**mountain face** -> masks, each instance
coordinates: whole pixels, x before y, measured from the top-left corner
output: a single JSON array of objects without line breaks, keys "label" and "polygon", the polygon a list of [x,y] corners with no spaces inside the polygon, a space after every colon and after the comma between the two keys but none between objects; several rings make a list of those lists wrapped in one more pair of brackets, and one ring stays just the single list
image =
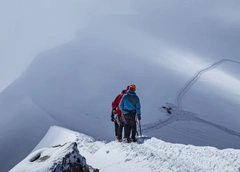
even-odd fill
[{"label": "mountain face", "polygon": [[[104,28],[100,30],[89,29],[87,32],[83,30],[83,35],[68,43],[45,52],[39,54],[28,68],[20,77],[1,93],[0,98],[1,129],[0,132],[0,151],[2,155],[0,159],[1,165],[4,171],[8,170],[25,157],[34,147],[44,135],[50,126],[55,125],[59,125],[88,134],[98,139],[112,140],[113,136],[113,125],[110,120],[111,104],[116,95],[130,83],[139,84],[139,95],[141,91],[140,80],[144,82],[153,80],[155,72],[148,62],[131,52],[131,47],[125,46],[121,47],[112,43],[115,33],[108,33]],[[14,151],[21,152],[16,156],[8,153]],[[127,30],[133,32],[131,29],[125,28]],[[20,134],[25,133],[26,137]],[[157,107],[154,111],[158,112]],[[154,81],[151,85],[155,85]]]},{"label": "mountain face", "polygon": [[[197,60],[193,56],[183,57],[179,60],[164,51],[167,46],[150,34],[148,28],[144,32],[136,28],[140,21],[136,23],[132,22],[132,26],[127,25],[121,20],[105,19],[93,22],[88,28],[80,30],[76,38],[72,41],[39,54],[20,77],[0,94],[0,113],[1,117],[0,126],[0,150],[1,154],[0,165],[4,172],[8,170],[29,154],[29,153],[52,125],[58,125],[87,134],[95,138],[108,141],[114,139],[113,125],[110,119],[111,103],[117,94],[129,84],[133,83],[137,85],[137,90],[142,106],[142,130],[144,134],[171,142],[178,143],[201,145],[209,145],[221,148],[239,148],[239,135],[240,129],[238,125],[239,118],[238,99],[230,99],[228,92],[218,91],[220,87],[212,87],[207,79],[202,78],[192,86],[182,100],[183,108],[176,106],[175,101],[179,91],[187,82],[202,66],[192,67],[186,62]],[[173,109],[172,116],[160,110],[167,101]],[[130,16],[128,22],[134,21],[134,16]],[[9,153],[19,151],[17,155]],[[207,60],[208,67],[212,64]],[[225,102],[229,108],[224,108]],[[122,19],[126,19],[125,15]]]}]

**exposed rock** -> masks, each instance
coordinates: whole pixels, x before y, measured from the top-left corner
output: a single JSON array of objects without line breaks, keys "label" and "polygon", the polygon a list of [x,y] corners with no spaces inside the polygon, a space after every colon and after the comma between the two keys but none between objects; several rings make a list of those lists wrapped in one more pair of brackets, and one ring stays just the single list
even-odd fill
[{"label": "exposed rock", "polygon": [[28,156],[22,161],[13,168],[10,172],[21,172],[25,171],[38,172],[43,172],[47,171],[54,172],[98,172],[99,170],[92,167],[86,163],[86,158],[81,155],[80,154],[77,148],[77,143],[73,142],[74,143],[67,143],[63,145],[57,145],[52,147],[44,148],[43,148],[32,153]]}]

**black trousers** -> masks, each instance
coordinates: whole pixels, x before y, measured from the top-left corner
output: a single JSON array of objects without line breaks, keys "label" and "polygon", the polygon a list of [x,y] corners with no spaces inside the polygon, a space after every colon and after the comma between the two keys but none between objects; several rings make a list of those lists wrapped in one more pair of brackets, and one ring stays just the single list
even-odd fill
[{"label": "black trousers", "polygon": [[124,122],[120,121],[118,122],[114,122],[115,132],[115,137],[116,135],[118,139],[122,139],[122,135],[124,124]]},{"label": "black trousers", "polygon": [[115,132],[115,136],[119,136],[118,135],[119,126],[117,122],[114,122]]},{"label": "black trousers", "polygon": [[119,115],[117,115],[117,118],[115,118],[114,117],[114,115],[115,114],[111,113],[111,118],[113,118],[114,118],[114,129],[115,127],[115,137],[116,135],[118,139],[122,139],[122,133],[124,125],[124,123],[121,116]]},{"label": "black trousers", "polygon": [[130,139],[130,135],[131,133],[131,138],[134,139],[136,139],[136,113],[126,113],[128,114],[124,114],[125,121],[124,122],[124,138]]},{"label": "black trousers", "polygon": [[122,134],[124,125],[124,121],[123,123],[121,116],[118,115],[118,120],[117,118],[118,124],[118,139],[122,139]]}]

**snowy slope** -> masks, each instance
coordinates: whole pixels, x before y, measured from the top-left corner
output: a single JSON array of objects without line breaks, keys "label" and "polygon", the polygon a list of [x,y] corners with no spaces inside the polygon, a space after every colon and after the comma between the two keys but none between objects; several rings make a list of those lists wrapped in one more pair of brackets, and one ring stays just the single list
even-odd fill
[{"label": "snowy slope", "polygon": [[[1,124],[0,152],[6,156],[0,157],[1,167],[7,166],[11,167],[24,158],[29,152],[39,141],[43,137],[47,130],[52,125],[58,125],[79,131],[99,139],[111,140],[113,136],[112,122],[110,120],[111,103],[115,96],[130,83],[140,84],[146,82],[145,77],[149,80],[154,80],[156,73],[151,65],[144,60],[138,60],[137,65],[132,67],[131,63],[136,63],[137,56],[132,56],[125,52],[125,48],[113,46],[111,42],[105,41],[100,47],[98,42],[104,34],[108,35],[107,31],[101,30],[97,33],[90,30],[84,38],[78,39],[40,54],[20,77],[0,94],[0,104]],[[12,148],[8,144],[22,143],[18,146],[13,148],[23,153],[14,156],[8,153]],[[128,61],[129,64],[126,64],[124,72],[118,73],[119,69],[114,65],[123,61]],[[147,101],[142,98],[142,102],[146,107],[153,102],[158,106],[162,102],[155,102],[155,98]],[[139,94],[149,89],[143,86],[139,87]],[[147,109],[156,114],[159,112],[156,106],[152,109]],[[26,133],[27,139],[21,137],[21,133]],[[129,30],[135,38],[138,34],[134,34],[133,30]],[[153,96],[157,97],[163,93],[159,92]],[[143,67],[151,70],[147,71],[143,71]],[[166,87],[167,83],[162,83],[162,87]],[[145,121],[150,120],[155,120],[150,118],[145,118]],[[144,94],[147,98],[151,92]],[[130,73],[129,77],[124,77]],[[152,84],[157,86],[157,82]],[[110,40],[113,38],[106,38]]]},{"label": "snowy slope", "polygon": [[[109,172],[114,171],[119,172],[123,171],[132,172],[138,171],[143,172],[157,172],[162,171],[166,172],[185,171],[211,172],[228,171],[240,171],[240,150],[232,149],[228,149],[220,150],[213,147],[198,147],[190,145],[174,144],[165,142],[155,138],[148,139],[142,144],[133,143],[127,144],[114,141],[108,142],[97,141],[91,137],[81,133],[76,132],[60,127],[55,126],[50,128],[44,137],[34,150],[38,150],[47,146],[52,146],[65,143],[70,141],[78,143],[78,148],[81,154],[85,157],[87,162],[98,169],[103,172]],[[23,161],[22,164],[15,167],[20,172],[27,168],[27,161]],[[35,172],[37,168],[32,165],[32,171]]]},{"label": "snowy slope", "polygon": [[142,126],[142,132],[146,135],[163,139],[165,141],[175,143],[192,144],[198,146],[213,146],[222,149],[230,147],[231,148],[238,148],[239,150],[239,145],[240,133],[232,129],[204,119],[199,117],[195,114],[191,112],[181,110],[176,106],[167,102],[166,106],[171,108],[171,114],[167,113],[166,109],[162,109],[162,111],[168,118],[164,120],[160,120],[154,123],[150,123]]},{"label": "snowy slope", "polygon": [[[161,140],[175,143],[192,144],[200,146],[213,146],[219,148],[234,148],[239,149],[240,117],[240,111],[239,107],[240,95],[238,88],[240,87],[239,72],[239,63],[223,63],[219,66],[212,68],[194,80],[198,73],[227,57],[235,60],[239,58],[238,38],[231,35],[232,31],[239,29],[234,24],[224,25],[222,20],[218,20],[213,26],[212,20],[219,16],[213,13],[213,7],[217,11],[222,9],[223,3],[203,2],[195,4],[178,2],[152,1],[134,0],[129,3],[134,13],[123,12],[116,16],[115,9],[110,7],[106,10],[113,11],[114,15],[98,15],[89,22],[87,28],[79,30],[75,39],[59,46],[40,53],[36,57],[20,77],[16,80],[0,94],[0,150],[1,154],[0,161],[1,171],[7,171],[29,154],[29,153],[43,137],[51,125],[56,125],[71,129],[88,135],[96,139],[110,141],[114,138],[113,124],[110,120],[111,103],[117,94],[129,84],[133,83],[137,85],[137,93],[140,98],[142,106],[142,127],[143,133]],[[160,108],[167,102],[174,104],[176,112],[170,116]],[[181,108],[176,100],[183,88],[184,93],[181,97]],[[186,87],[192,79],[191,87]],[[19,152],[16,156],[13,152]],[[206,10],[203,14],[202,9]]]},{"label": "snowy slope", "polygon": [[[209,126],[208,123],[197,120],[197,123],[191,124],[191,121],[181,124],[175,122],[177,118],[165,123],[170,118],[158,109],[167,102],[173,103],[179,90],[187,79],[187,76],[195,72],[193,71],[186,75],[179,76],[163,64],[156,65],[135,53],[137,49],[142,49],[145,44],[136,44],[134,50],[125,42],[124,38],[114,39],[115,34],[113,27],[110,32],[103,27],[102,29],[90,29],[82,31],[82,38],[80,36],[73,41],[63,45],[39,54],[23,74],[19,78],[0,94],[1,133],[0,143],[1,143],[0,151],[6,156],[0,157],[1,162],[6,166],[11,167],[24,158],[43,136],[51,125],[58,125],[84,133],[101,140],[110,140],[114,139],[112,122],[110,120],[111,103],[115,96],[130,83],[135,83],[137,86],[137,93],[141,99],[142,107],[142,123],[144,132],[144,125],[152,125],[160,123],[160,126],[164,126],[163,130],[157,126],[153,131],[146,131],[148,135],[169,141],[175,143],[180,143],[202,145],[209,145],[221,148],[240,148],[236,143],[240,141],[240,138],[233,135],[226,134],[225,130],[220,130],[210,125],[209,129],[202,124]],[[119,25],[124,31],[129,34],[129,44],[133,43],[145,35],[125,26]],[[239,117],[230,114],[232,122],[223,127],[239,133],[239,127],[237,125]],[[7,153],[13,149],[8,145],[14,145],[17,143],[21,143],[18,147],[14,147],[14,151],[22,151],[16,156]],[[221,121],[227,121],[226,116],[216,113],[212,113],[211,117],[221,118]],[[182,137],[179,137],[179,129],[183,124]],[[124,61],[128,62],[119,68],[115,64],[120,64]],[[202,137],[201,128],[204,128],[206,136]],[[191,94],[193,99],[197,92],[193,90]],[[26,134],[27,139],[21,136],[22,132]],[[219,138],[224,138],[224,142],[219,142]],[[189,104],[195,107],[194,100]],[[211,123],[215,124],[213,120],[206,120]],[[201,114],[197,114],[200,119],[205,120],[201,118]],[[188,132],[196,128],[195,132]],[[233,129],[229,126],[237,126]],[[197,113],[198,109],[193,109]],[[224,124],[216,124],[221,126]]]}]

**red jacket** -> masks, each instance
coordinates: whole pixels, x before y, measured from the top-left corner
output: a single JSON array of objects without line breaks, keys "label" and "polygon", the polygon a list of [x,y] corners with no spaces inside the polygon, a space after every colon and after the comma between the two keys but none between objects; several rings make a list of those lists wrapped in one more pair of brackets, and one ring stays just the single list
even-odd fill
[{"label": "red jacket", "polygon": [[121,115],[121,111],[119,107],[120,103],[121,100],[124,94],[118,94],[116,98],[113,100],[112,105],[112,109],[116,109],[118,115]]}]

